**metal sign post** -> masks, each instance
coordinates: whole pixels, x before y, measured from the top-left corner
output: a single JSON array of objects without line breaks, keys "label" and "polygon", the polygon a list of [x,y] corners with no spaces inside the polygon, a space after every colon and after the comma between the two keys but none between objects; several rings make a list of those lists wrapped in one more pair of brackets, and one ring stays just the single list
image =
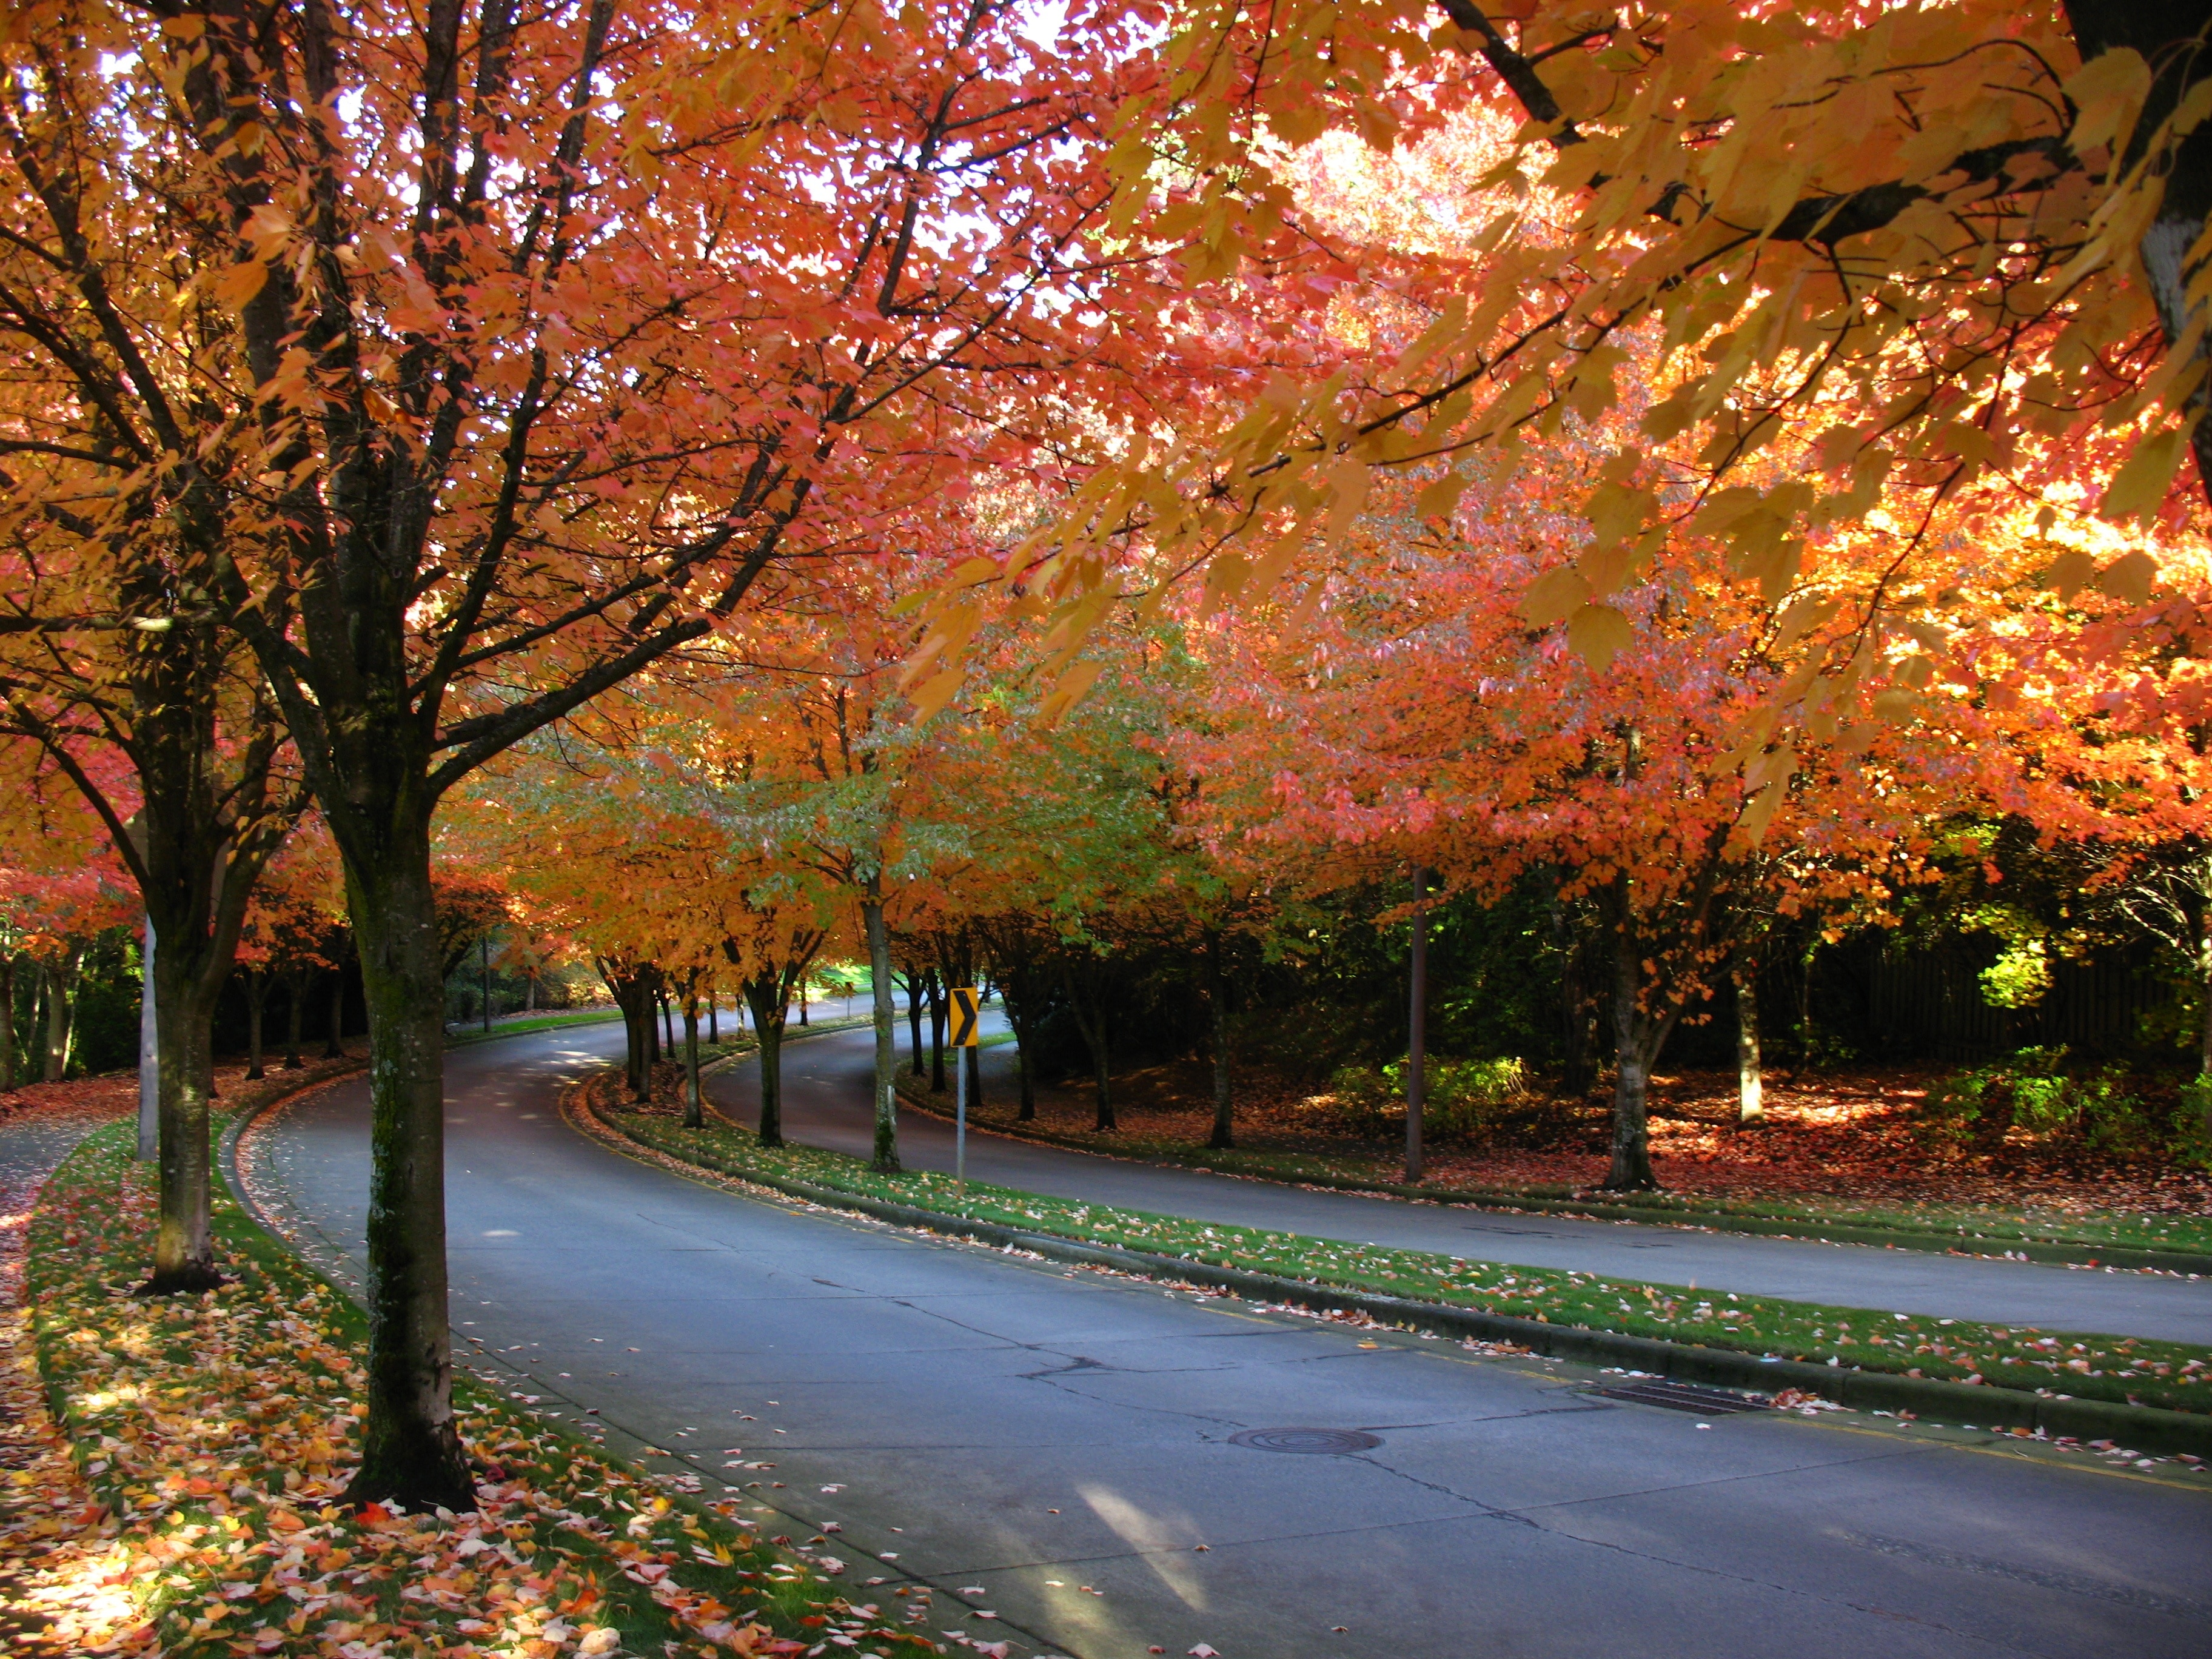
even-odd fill
[{"label": "metal sign post", "polygon": [[955,1050],[956,1097],[956,1180],[963,1187],[965,1179],[965,1137],[967,1109],[968,1055],[962,1051],[977,1047],[978,995],[974,988],[958,988],[951,990],[953,1029],[949,1041]]}]

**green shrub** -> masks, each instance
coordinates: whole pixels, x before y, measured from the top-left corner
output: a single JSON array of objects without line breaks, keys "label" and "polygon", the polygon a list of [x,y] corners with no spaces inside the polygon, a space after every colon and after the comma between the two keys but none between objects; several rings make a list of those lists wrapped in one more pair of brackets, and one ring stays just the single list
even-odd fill
[{"label": "green shrub", "polygon": [[2093,1071],[2069,1069],[2065,1048],[2024,1048],[2009,1058],[1956,1073],[1933,1091],[1921,1117],[1922,1137],[1932,1146],[1956,1147],[1976,1142],[1994,1146],[2015,1127],[2044,1142],[2075,1141],[2112,1158],[2136,1158],[2155,1155],[2176,1141],[2175,1127],[2186,1133],[2187,1124],[2169,1127],[2130,1085],[2131,1079],[2124,1066],[2109,1066]]},{"label": "green shrub", "polygon": [[[1512,1057],[1478,1060],[1431,1059],[1425,1073],[1424,1133],[1437,1139],[1475,1139],[1490,1133],[1527,1092],[1527,1066],[1522,1060]],[[1341,1066],[1329,1079],[1336,1118],[1345,1128],[1364,1136],[1380,1135],[1404,1123],[1406,1062],[1401,1058],[1378,1066]]]},{"label": "green shrub", "polygon": [[2199,1076],[2185,1081],[2179,1089],[2179,1116],[2176,1126],[2178,1133],[2173,1151],[2176,1161],[2189,1167],[2212,1170],[2212,1078]]}]

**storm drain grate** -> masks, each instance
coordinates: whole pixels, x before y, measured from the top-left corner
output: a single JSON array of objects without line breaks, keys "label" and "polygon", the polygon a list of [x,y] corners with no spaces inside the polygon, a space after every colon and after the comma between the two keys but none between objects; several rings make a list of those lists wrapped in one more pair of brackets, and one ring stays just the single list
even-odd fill
[{"label": "storm drain grate", "polygon": [[1718,1389],[1656,1380],[1597,1388],[1592,1392],[1611,1398],[1706,1415],[1731,1414],[1769,1409],[1768,1403],[1760,1398]]},{"label": "storm drain grate", "polygon": [[1230,1437],[1230,1443],[1273,1452],[1317,1455],[1339,1455],[1372,1449],[1383,1443],[1379,1436],[1360,1431],[1308,1427],[1243,1430]]}]

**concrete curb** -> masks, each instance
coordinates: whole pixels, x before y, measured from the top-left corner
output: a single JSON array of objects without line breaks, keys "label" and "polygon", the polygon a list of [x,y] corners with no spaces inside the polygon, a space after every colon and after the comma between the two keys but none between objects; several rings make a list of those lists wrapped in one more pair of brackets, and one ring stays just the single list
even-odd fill
[{"label": "concrete curb", "polygon": [[1176,1279],[1321,1310],[1364,1313],[1378,1320],[1449,1336],[1522,1346],[1539,1354],[1583,1363],[1618,1365],[1680,1381],[1769,1393],[1791,1388],[1856,1409],[1911,1413],[1917,1418],[2027,1435],[2112,1441],[2138,1451],[2212,1456],[2212,1416],[2103,1401],[2050,1398],[2002,1386],[1980,1386],[1784,1359],[1547,1322],[1333,1286],[1030,1232],[732,1166],[720,1160],[678,1156],[613,1124],[586,1106],[583,1109],[607,1132],[659,1154],[827,1207],[856,1212],[898,1224],[1034,1252],[1048,1259]]},{"label": "concrete curb", "polygon": [[[1106,1151],[1075,1139],[996,1123],[981,1125],[971,1118],[970,1131],[1103,1158],[1287,1186],[1304,1186],[1492,1212],[1549,1214],[1741,1234],[2002,1259],[2011,1256],[2048,1264],[2146,1269],[2189,1275],[2212,1275],[2212,1255],[1973,1234],[1832,1224],[1813,1218],[1767,1218],[1429,1186],[1412,1186],[1316,1175],[1273,1175],[1214,1165],[1198,1160]],[[927,1115],[950,1121],[951,1114],[935,1102],[911,1091],[902,1079],[896,1089],[902,1103]]]},{"label": "concrete curb", "polygon": [[244,1186],[237,1168],[237,1149],[243,1134],[259,1118],[275,1108],[326,1085],[358,1076],[368,1069],[369,1062],[365,1056],[358,1063],[299,1084],[260,1100],[245,1112],[232,1115],[216,1152],[216,1163],[234,1200],[256,1224],[289,1249],[293,1248]]}]

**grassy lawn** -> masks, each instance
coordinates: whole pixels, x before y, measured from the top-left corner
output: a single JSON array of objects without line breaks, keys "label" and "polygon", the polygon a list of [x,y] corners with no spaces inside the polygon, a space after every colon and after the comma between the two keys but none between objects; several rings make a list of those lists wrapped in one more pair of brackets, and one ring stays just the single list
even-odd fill
[{"label": "grassy lawn", "polygon": [[750,1132],[724,1123],[687,1132],[665,1117],[601,1105],[601,1119],[644,1146],[726,1175],[766,1175],[1075,1239],[1534,1319],[1786,1358],[2118,1401],[2212,1413],[2212,1354],[2172,1343],[2015,1328],[1689,1290],[1680,1286],[1511,1266],[1213,1224],[1068,1200],[926,1172],[879,1176],[854,1157],[800,1146],[763,1149]]},{"label": "grassy lawn", "polygon": [[447,1048],[568,1026],[611,1022],[620,1018],[620,1010],[608,1006],[544,1014],[524,1018],[495,1021],[489,1031],[476,1024],[449,1029],[444,1040]]},{"label": "grassy lawn", "polygon": [[[1689,1224],[1741,1218],[1927,1233],[1964,1234],[1966,1241],[2000,1251],[2009,1243],[2045,1242],[2212,1254],[2212,1215],[2112,1212],[2089,1214],[2028,1206],[1896,1205],[1808,1194],[1754,1199],[1666,1193],[1613,1194],[1563,1185],[1403,1187],[1397,1153],[1364,1156],[1249,1149],[1213,1150],[1196,1142],[1128,1132],[1091,1133],[1019,1123],[996,1101],[987,1112],[970,1108],[970,1125],[1088,1152],[1285,1182],[1370,1187],[1448,1200],[1455,1197],[1498,1206],[1529,1200],[1624,1206]],[[902,1093],[937,1112],[951,1111],[951,1095],[916,1092],[918,1081],[902,1073]]]},{"label": "grassy lawn", "polygon": [[680,1490],[696,1478],[653,1478],[469,1380],[454,1389],[463,1435],[481,1469],[478,1514],[457,1517],[337,1508],[356,1444],[363,1325],[356,1308],[219,1194],[216,1218],[229,1285],[201,1297],[145,1302],[130,1295],[149,1257],[154,1193],[148,1170],[128,1157],[130,1124],[99,1129],[55,1173],[32,1225],[28,1289],[40,1367],[83,1480],[112,1519],[100,1568],[127,1594],[138,1623],[113,1651],[191,1656],[355,1654],[471,1656],[574,1653],[802,1654],[843,1634],[842,1651],[887,1655],[934,1650],[851,1606],[808,1560],[763,1540],[786,1517],[731,1498],[706,1507]]}]

